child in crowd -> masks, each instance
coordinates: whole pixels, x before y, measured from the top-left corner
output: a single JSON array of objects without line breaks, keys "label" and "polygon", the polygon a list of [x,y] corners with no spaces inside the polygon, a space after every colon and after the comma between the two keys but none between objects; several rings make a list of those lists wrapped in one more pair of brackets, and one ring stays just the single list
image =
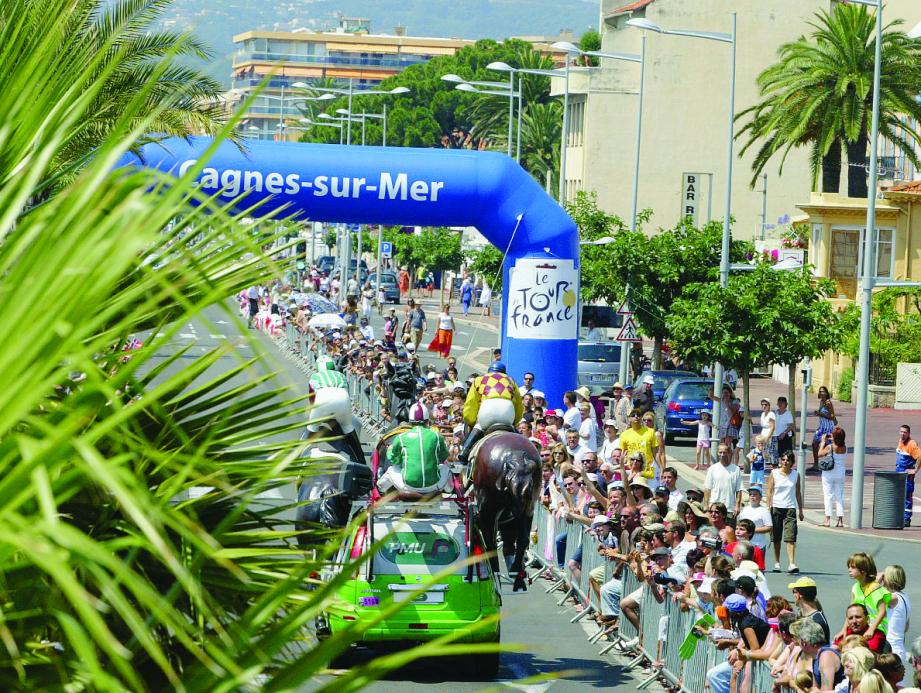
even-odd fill
[{"label": "child in crowd", "polygon": [[[869,627],[863,636],[869,640],[877,629],[887,634],[888,621],[886,617],[887,607],[891,600],[891,593],[877,581],[877,570],[874,559],[866,553],[859,552],[850,556],[847,562],[848,574],[856,581],[852,587],[852,604],[861,604],[866,608]],[[846,634],[845,626],[834,639],[836,640]]]},{"label": "child in crowd", "polygon": [[877,577],[878,582],[892,595],[887,606],[887,619],[888,623],[887,640],[894,654],[896,654],[903,664],[909,664],[905,647],[905,638],[911,613],[911,603],[904,591],[906,584],[906,573],[903,567],[899,565],[891,565],[886,567],[882,574]]},{"label": "child in crowd", "polygon": [[701,411],[699,415],[699,419],[687,420],[681,420],[682,424],[688,426],[697,425],[698,429],[694,470],[701,469],[701,460],[703,460],[703,467],[709,466],[711,462],[710,453],[710,444],[712,426],[711,421],[711,414],[707,411]]},{"label": "child in crowd", "polygon": [[759,435],[754,438],[755,447],[748,453],[747,457],[751,464],[751,468],[749,486],[755,485],[763,486],[765,479],[765,455],[764,457],[765,440]]}]

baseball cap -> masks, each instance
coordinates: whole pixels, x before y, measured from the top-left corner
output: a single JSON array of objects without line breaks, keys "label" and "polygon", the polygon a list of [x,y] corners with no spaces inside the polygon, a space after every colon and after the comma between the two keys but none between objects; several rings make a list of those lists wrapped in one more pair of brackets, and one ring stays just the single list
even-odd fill
[{"label": "baseball cap", "polygon": [[735,578],[737,586],[747,592],[751,592],[755,589],[756,585],[754,578],[751,576],[746,574],[742,574]]},{"label": "baseball cap", "polygon": [[612,389],[624,389],[624,387],[622,383],[618,381],[613,384]]},{"label": "baseball cap", "polygon": [[531,393],[534,398],[545,398],[545,393],[539,390],[532,390]]},{"label": "baseball cap", "polygon": [[665,547],[660,547],[653,550],[650,555],[654,557],[661,556],[671,556],[671,550]]},{"label": "baseball cap", "polygon": [[559,416],[559,415],[556,409],[546,409],[544,415],[545,413],[545,418],[550,417],[554,417]]},{"label": "baseball cap", "polygon": [[617,426],[617,422],[613,419],[608,419],[604,421],[604,427],[612,427],[616,428]]},{"label": "baseball cap", "polygon": [[670,491],[667,486],[661,485],[655,488],[654,495],[670,495]]},{"label": "baseball cap", "polygon": [[[710,594],[712,590],[712,584],[714,579],[710,577],[704,577],[702,582],[698,588],[697,586],[697,592],[705,594]],[[696,574],[695,577],[696,580]]]},{"label": "baseball cap", "polygon": [[762,489],[761,489],[760,485],[753,485],[749,487],[748,492],[750,493],[755,492],[759,494],[759,495],[763,495]]},{"label": "baseball cap", "polygon": [[604,515],[597,515],[592,521],[592,525],[593,527],[601,525],[610,524],[615,524],[615,521],[608,517]]},{"label": "baseball cap", "polygon": [[645,384],[654,385],[655,383],[654,378],[651,376],[646,376],[643,380],[643,384]]},{"label": "baseball cap", "polygon": [[628,384],[623,388],[626,390],[631,390],[635,389],[633,384]]},{"label": "baseball cap", "polygon": [[405,348],[407,352],[415,352],[416,349],[414,343],[410,341],[405,344]]},{"label": "baseball cap", "polygon": [[729,611],[740,613],[747,610],[747,601],[742,595],[736,594],[730,594],[723,602],[723,606]]},{"label": "baseball cap", "polygon": [[799,577],[796,581],[788,584],[788,589],[807,588],[816,588],[817,586],[816,582],[811,578],[807,576]]}]

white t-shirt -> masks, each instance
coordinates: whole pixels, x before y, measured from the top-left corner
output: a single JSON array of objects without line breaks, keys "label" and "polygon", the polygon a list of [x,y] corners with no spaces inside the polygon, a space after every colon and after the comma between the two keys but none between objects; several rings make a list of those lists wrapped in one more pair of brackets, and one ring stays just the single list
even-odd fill
[{"label": "white t-shirt", "polygon": [[581,415],[577,407],[571,407],[566,410],[563,416],[564,427],[579,430],[581,423]]},{"label": "white t-shirt", "polygon": [[671,510],[676,510],[679,503],[684,500],[684,493],[677,489],[670,491],[669,498],[667,502],[667,507]]},{"label": "white t-shirt", "polygon": [[[747,505],[741,509],[737,519],[748,519],[752,521],[757,529],[767,526],[772,527],[772,521],[770,511],[762,505],[755,507]],[[751,540],[752,544],[766,550],[770,540],[770,533],[755,533]]]},{"label": "white t-shirt", "polygon": [[795,469],[791,470],[789,475],[782,473],[779,469],[775,469],[771,473],[773,480],[773,494],[771,503],[773,508],[798,508],[796,493],[796,489],[798,482],[798,474]]},{"label": "white t-shirt", "polygon": [[794,423],[793,415],[789,408],[785,412],[781,413],[779,411],[775,411],[775,426],[774,437],[780,437],[783,432],[786,431],[787,427]]},{"label": "white t-shirt", "polygon": [[580,444],[592,452],[596,452],[598,447],[597,442],[597,426],[594,417],[590,415],[589,417],[582,421],[579,427]]},{"label": "white t-shirt", "polygon": [[621,449],[620,440],[619,436],[613,440],[609,440],[605,435],[599,453],[599,458],[601,462],[609,462],[613,451],[617,449]]},{"label": "white t-shirt", "polygon": [[761,427],[760,431],[761,435],[765,435],[771,428],[771,420],[775,421],[775,427],[776,425],[776,415],[772,410],[767,412],[762,412],[760,418],[760,425]]},{"label": "white t-shirt", "polygon": [[686,579],[691,571],[687,563],[687,557],[691,550],[695,549],[697,546],[696,540],[691,537],[692,541],[684,540],[671,549],[672,568],[679,570]]},{"label": "white t-shirt", "polygon": [[445,330],[453,330],[454,328],[453,318],[448,314],[441,313],[438,317],[439,322],[438,329]]},{"label": "white t-shirt", "polygon": [[573,466],[577,469],[581,471],[582,466],[581,463],[581,458],[584,453],[589,450],[585,446],[580,443],[575,449],[569,448],[567,444],[566,448],[573,459]]},{"label": "white t-shirt", "polygon": [[595,327],[589,330],[584,338],[585,341],[601,342],[605,341],[605,335],[602,329],[597,327]]},{"label": "white t-shirt", "polygon": [[732,513],[736,505],[736,496],[742,487],[742,473],[738,466],[732,463],[727,466],[717,462],[709,467],[703,488],[710,490],[709,503],[722,502]]}]

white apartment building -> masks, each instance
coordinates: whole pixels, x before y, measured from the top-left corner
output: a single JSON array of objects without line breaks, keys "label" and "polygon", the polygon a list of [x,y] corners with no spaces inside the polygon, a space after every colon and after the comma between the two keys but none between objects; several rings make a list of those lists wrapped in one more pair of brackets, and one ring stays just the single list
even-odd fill
[{"label": "white apartment building", "polygon": [[[673,226],[684,214],[688,200],[686,173],[697,174],[694,192],[698,222],[724,218],[726,186],[726,147],[729,124],[728,101],[731,47],[727,43],[646,32],[646,63],[639,196],[639,209],[654,210],[646,230]],[[811,31],[808,23],[820,9],[830,9],[834,0],[608,0],[601,0],[602,51],[640,54],[643,31],[625,25],[630,18],[645,18],[664,28],[729,33],[732,11],[737,13],[737,55],[736,114],[759,101],[756,76],[777,60],[779,46]],[[639,73],[636,63],[603,59],[599,68],[572,68],[570,83],[570,129],[566,159],[567,198],[572,198],[577,190],[596,191],[601,208],[629,220],[634,169]],[[759,238],[762,230],[762,209],[766,206],[765,223],[771,224],[784,214],[797,214],[796,204],[810,198],[811,182],[806,150],[792,151],[779,174],[780,156],[767,167],[767,193],[760,178],[751,188],[753,152],[739,157],[742,141],[736,140],[731,210],[735,219],[734,232],[738,238]],[[920,0],[887,0],[884,20],[905,19],[905,31],[911,31],[921,20]],[[557,94],[562,88],[561,80],[552,80]]]}]

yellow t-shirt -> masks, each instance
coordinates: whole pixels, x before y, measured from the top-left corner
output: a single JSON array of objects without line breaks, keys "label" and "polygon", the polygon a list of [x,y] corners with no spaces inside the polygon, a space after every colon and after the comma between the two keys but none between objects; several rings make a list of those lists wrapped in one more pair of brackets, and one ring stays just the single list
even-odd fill
[{"label": "yellow t-shirt", "polygon": [[644,460],[644,469],[641,474],[645,479],[654,478],[654,451],[658,447],[656,437],[655,430],[644,426],[639,429],[629,428],[620,436],[621,446],[628,460],[634,452],[642,452]]}]

